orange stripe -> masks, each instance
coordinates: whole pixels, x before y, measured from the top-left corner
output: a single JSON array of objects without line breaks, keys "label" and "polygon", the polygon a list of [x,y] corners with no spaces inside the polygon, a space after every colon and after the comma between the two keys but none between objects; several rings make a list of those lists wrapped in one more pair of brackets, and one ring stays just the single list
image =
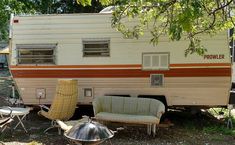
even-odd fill
[{"label": "orange stripe", "polygon": [[106,70],[102,69],[94,70],[11,70],[12,74],[14,78],[119,78],[140,77],[149,77],[151,73],[152,74],[164,74],[165,77],[208,77],[223,76],[230,77],[231,75],[231,68],[183,68],[179,69],[162,70],[156,71],[144,71],[140,69],[120,69]]},{"label": "orange stripe", "polygon": [[[11,65],[10,68],[131,68],[142,67],[142,65],[140,64],[128,64],[124,65],[119,64],[115,65],[56,65],[40,66],[23,65],[19,65],[17,66]],[[226,66],[230,67],[232,65],[229,63],[188,63],[186,64],[170,64],[170,67],[197,67],[214,66]]]}]

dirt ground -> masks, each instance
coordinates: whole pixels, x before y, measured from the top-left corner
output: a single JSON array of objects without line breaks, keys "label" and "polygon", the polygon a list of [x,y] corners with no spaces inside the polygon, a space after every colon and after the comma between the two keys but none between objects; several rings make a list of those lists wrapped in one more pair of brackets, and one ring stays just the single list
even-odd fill
[{"label": "dirt ground", "polygon": [[[123,127],[124,129],[116,133],[113,138],[102,143],[104,145],[110,145],[110,141],[114,145],[157,145],[155,144],[164,145],[230,145],[235,144],[235,137],[232,135],[225,135],[219,132],[207,133],[202,129],[206,126],[212,124],[220,126],[223,125],[219,121],[208,116],[204,114],[197,115],[193,115],[188,112],[169,111],[165,117],[173,123],[174,123],[174,126],[168,127],[161,127],[159,128],[155,137],[149,136],[147,134],[147,130],[145,126],[137,126],[122,124],[107,124],[108,128],[114,130],[118,127]],[[58,135],[57,129],[51,130],[46,134],[42,132],[50,125],[50,121],[42,117],[37,115],[37,110],[31,111],[24,123],[29,132],[27,135],[20,126],[15,130],[8,129],[0,135],[0,140],[4,142],[7,145],[23,145],[27,144],[32,145],[38,145],[42,144],[49,145],[63,145],[72,144],[62,135]],[[79,119],[76,115],[72,119]],[[13,127],[16,124],[12,124]],[[78,111],[77,114],[80,115]]]}]

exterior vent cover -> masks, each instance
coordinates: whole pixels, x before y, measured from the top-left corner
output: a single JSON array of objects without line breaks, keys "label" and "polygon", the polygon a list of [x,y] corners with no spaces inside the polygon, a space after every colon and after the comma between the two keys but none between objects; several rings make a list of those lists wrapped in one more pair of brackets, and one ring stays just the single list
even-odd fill
[{"label": "exterior vent cover", "polygon": [[164,75],[162,74],[153,74],[150,76],[151,86],[156,87],[162,87],[164,82]]}]

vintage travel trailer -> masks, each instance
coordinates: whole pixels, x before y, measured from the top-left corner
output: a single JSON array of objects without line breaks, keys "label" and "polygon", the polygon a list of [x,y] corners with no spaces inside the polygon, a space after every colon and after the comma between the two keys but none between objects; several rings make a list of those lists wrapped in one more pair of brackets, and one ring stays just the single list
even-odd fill
[{"label": "vintage travel trailer", "polygon": [[11,23],[10,42],[10,69],[23,103],[27,105],[46,104],[50,104],[55,93],[56,84],[58,79],[77,79],[79,93],[78,100],[78,104],[91,104],[94,97],[108,95],[138,97],[150,97],[158,99],[162,101],[168,106],[198,106],[202,107],[225,106],[229,103],[229,94],[231,86],[231,70],[232,70],[229,46],[228,45],[227,32],[216,35],[213,37],[207,36],[203,36],[203,44],[207,49],[205,56],[200,56],[193,54],[185,57],[185,49],[188,47],[189,41],[184,39],[180,41],[171,42],[168,37],[161,37],[156,47],[149,43],[151,36],[147,33],[138,40],[123,38],[122,34],[111,27],[111,14],[97,14],[75,14],[53,15],[17,16],[12,17]]}]

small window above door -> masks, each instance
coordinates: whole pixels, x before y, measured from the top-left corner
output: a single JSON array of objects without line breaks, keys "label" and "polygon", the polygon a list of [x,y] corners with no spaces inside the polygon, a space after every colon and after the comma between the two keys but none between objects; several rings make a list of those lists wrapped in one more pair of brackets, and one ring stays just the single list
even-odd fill
[{"label": "small window above door", "polygon": [[169,68],[169,53],[143,53],[142,60],[142,69],[145,70],[168,70]]}]

